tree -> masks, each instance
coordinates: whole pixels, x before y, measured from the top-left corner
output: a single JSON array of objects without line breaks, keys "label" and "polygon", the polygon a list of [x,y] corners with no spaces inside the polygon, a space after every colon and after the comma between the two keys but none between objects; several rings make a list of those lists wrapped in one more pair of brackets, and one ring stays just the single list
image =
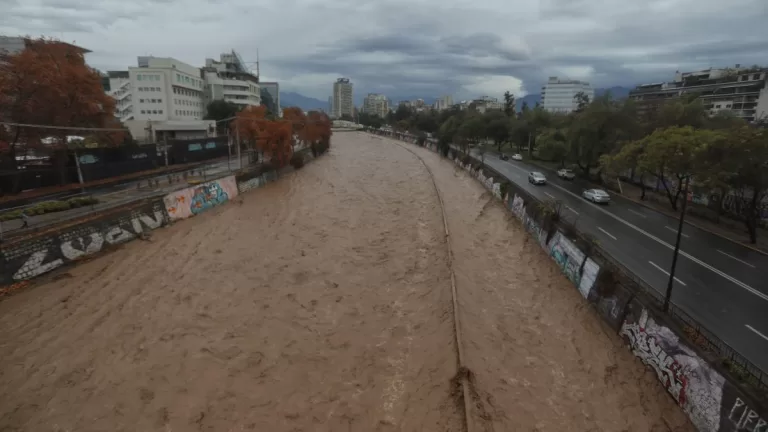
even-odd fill
[{"label": "tree", "polygon": [[579,92],[574,95],[573,100],[577,103],[577,107],[576,111],[579,112],[583,110],[590,102],[590,98],[589,97],[586,93],[582,92]]},{"label": "tree", "polygon": [[509,121],[505,118],[491,118],[486,127],[488,135],[493,141],[498,151],[501,152],[501,146],[509,140]]},{"label": "tree", "polygon": [[515,112],[515,97],[511,92],[507,91],[504,94],[504,112],[506,115],[511,117]]},{"label": "tree", "polygon": [[584,178],[590,178],[591,169],[599,166],[601,156],[611,153],[624,142],[628,142],[638,137],[637,117],[634,102],[627,100],[622,102],[612,100],[608,94],[597,98],[581,112],[575,114],[567,135],[569,144],[569,160],[574,161],[582,171]]},{"label": "tree", "polygon": [[613,158],[604,158],[602,163],[609,164],[613,163],[614,169],[630,169],[635,162],[637,168],[658,178],[663,187],[672,208],[677,211],[679,199],[683,191],[682,186],[684,182],[703,170],[700,164],[702,151],[722,138],[718,132],[693,128],[689,126],[683,127],[675,127],[659,129],[643,139],[622,147],[621,151]]},{"label": "tree", "polygon": [[[99,73],[86,65],[82,51],[75,46],[53,40],[28,40],[24,50],[15,54],[0,53],[0,119],[14,123],[69,127],[95,128],[114,127],[114,113],[115,101],[103,91]],[[39,145],[41,139],[51,137],[60,150],[67,149],[67,136],[73,134],[73,130],[59,129],[47,129],[11,126],[0,128],[0,140],[7,143],[9,151],[6,168],[18,169],[16,155],[23,153],[31,146]],[[66,182],[66,151],[56,151],[55,165],[61,167],[61,181]],[[117,146],[125,140],[113,136],[110,142]],[[11,188],[15,191],[19,185],[15,184]]]},{"label": "tree", "polygon": [[224,120],[233,118],[240,111],[241,107],[233,103],[222,100],[214,100],[207,105],[204,119],[209,120],[216,120],[217,130],[220,133],[229,128],[230,121],[224,121]]},{"label": "tree", "polygon": [[719,139],[708,140],[699,155],[698,162],[700,169],[696,179],[710,187],[723,191],[723,195],[729,192],[735,197],[738,207],[734,213],[744,221],[752,245],[757,242],[757,228],[761,219],[760,213],[764,202],[768,197],[768,129],[745,126],[729,130],[727,134],[722,134]]},{"label": "tree", "polygon": [[565,167],[565,162],[569,153],[569,149],[565,134],[561,131],[557,129],[546,129],[537,137],[537,143],[538,157],[545,160],[558,162],[560,167]]}]

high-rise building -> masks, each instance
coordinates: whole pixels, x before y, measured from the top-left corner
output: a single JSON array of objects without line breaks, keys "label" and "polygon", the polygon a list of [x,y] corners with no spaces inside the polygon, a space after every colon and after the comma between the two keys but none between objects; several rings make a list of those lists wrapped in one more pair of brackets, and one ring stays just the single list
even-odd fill
[{"label": "high-rise building", "polygon": [[277,115],[282,116],[282,111],[280,101],[279,82],[265,82],[261,81],[260,84],[261,88],[268,93],[274,102]]},{"label": "high-rise building", "polygon": [[223,100],[242,107],[250,105],[260,105],[261,101],[259,78],[257,74],[253,74],[245,65],[244,61],[236,51],[233,50],[229,53],[221,53],[219,61],[208,58],[205,66],[202,70],[202,75],[205,81],[203,94],[205,106],[215,100]]},{"label": "high-rise building", "polygon": [[435,101],[433,105],[433,108],[438,111],[449,109],[453,104],[452,96],[448,95],[445,95]]},{"label": "high-rise building", "polygon": [[561,80],[556,77],[550,77],[546,85],[542,89],[541,95],[542,99],[542,107],[546,110],[551,112],[566,113],[572,112],[578,108],[578,101],[574,99],[578,93],[583,93],[588,97],[590,101],[594,99],[594,91],[588,82],[573,80]]},{"label": "high-rise building", "polygon": [[768,68],[760,67],[743,68],[738,64],[733,68],[710,69],[693,72],[677,72],[673,81],[669,82],[640,85],[630,92],[629,97],[637,102],[638,111],[642,114],[653,111],[666,101],[681,97],[686,94],[696,94],[706,109],[713,115],[720,111],[729,111],[734,115],[750,122],[768,117]]},{"label": "high-rise building", "polygon": [[385,118],[389,111],[389,106],[388,99],[384,95],[372,93],[369,93],[364,100],[362,112],[369,114],[376,115],[382,118]]},{"label": "high-rise building", "polygon": [[353,85],[348,78],[340,78],[333,84],[333,96],[332,117],[336,118],[340,118],[344,115],[347,115],[351,117],[354,115],[353,94]]}]

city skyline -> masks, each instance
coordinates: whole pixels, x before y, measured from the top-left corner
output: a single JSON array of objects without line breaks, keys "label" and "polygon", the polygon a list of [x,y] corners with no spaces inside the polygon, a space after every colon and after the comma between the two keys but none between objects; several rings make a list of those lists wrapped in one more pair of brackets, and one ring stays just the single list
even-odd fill
[{"label": "city skyline", "polygon": [[[408,13],[403,15],[391,4],[326,4],[302,3],[300,7],[281,8],[277,3],[264,5],[259,9],[260,26],[249,25],[251,6],[243,0],[230,0],[222,4],[199,0],[189,2],[141,0],[130,3],[106,2],[95,4],[74,0],[45,0],[32,4],[11,1],[0,18],[0,34],[54,37],[90,48],[89,63],[100,70],[122,70],[139,55],[169,56],[199,67],[204,56],[235,48],[247,62],[261,61],[264,81],[280,81],[283,89],[322,100],[328,97],[328,83],[340,76],[352,77],[359,94],[382,93],[396,100],[408,95],[432,95],[453,94],[457,100],[486,95],[499,98],[506,89],[520,96],[538,92],[549,75],[589,81],[595,88],[627,86],[664,80],[677,70],[698,70],[729,65],[759,63],[768,56],[768,28],[761,25],[766,5],[762,0],[738,0],[738,8],[722,2],[681,0],[628,4],[586,0],[575,6],[559,0],[468,5],[457,2],[443,3],[438,14],[432,3],[403,5]],[[320,35],[312,38],[273,38],[276,30],[288,32],[295,30]],[[372,21],[395,23],[387,26],[371,26]],[[697,13],[670,13],[683,10]],[[454,23],[461,23],[459,32]]]}]

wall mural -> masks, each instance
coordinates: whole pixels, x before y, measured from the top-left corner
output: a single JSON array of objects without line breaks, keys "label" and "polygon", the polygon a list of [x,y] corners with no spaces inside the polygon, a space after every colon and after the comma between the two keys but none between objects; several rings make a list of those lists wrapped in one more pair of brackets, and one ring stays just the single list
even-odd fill
[{"label": "wall mural", "polygon": [[170,193],[163,198],[169,218],[173,221],[187,218],[198,214],[204,211],[234,198],[238,195],[238,190],[236,181],[233,175],[224,178],[205,183]]}]

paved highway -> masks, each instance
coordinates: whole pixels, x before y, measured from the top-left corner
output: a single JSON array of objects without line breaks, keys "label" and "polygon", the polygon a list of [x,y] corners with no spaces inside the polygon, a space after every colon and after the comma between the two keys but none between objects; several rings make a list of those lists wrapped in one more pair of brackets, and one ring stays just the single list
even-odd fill
[{"label": "paved highway", "polygon": [[[686,224],[684,226],[672,297],[672,302],[764,371],[768,371],[768,256]],[[485,154],[485,163],[539,199],[560,201],[563,205],[563,218],[576,223],[579,229],[592,235],[607,252],[660,293],[665,293],[678,224],[678,220],[611,193],[613,200],[609,205],[596,205],[581,198],[581,192],[589,186],[578,180],[571,182],[559,179],[553,173],[545,172],[549,183],[541,187],[528,184],[527,173],[542,169],[517,161],[503,161],[493,155]]]}]

